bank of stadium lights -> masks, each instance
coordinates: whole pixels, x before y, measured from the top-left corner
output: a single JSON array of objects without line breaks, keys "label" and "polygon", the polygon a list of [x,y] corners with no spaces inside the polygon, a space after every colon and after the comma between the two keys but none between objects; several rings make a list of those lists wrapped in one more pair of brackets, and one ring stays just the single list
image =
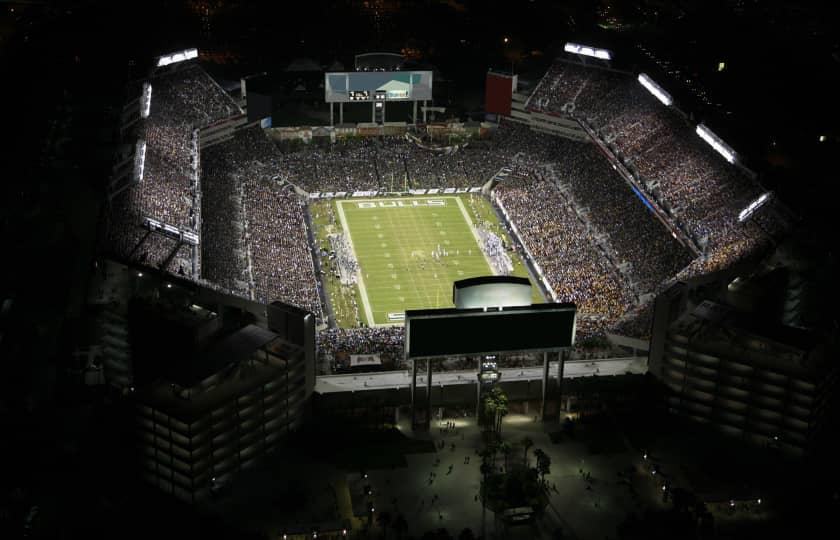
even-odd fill
[{"label": "bank of stadium lights", "polygon": [[145,118],[149,117],[151,100],[152,88],[150,82],[143,82],[143,90],[141,100],[141,118]]},{"label": "bank of stadium lights", "polygon": [[732,148],[725,143],[715,134],[703,124],[699,124],[696,129],[696,133],[730,163],[734,163],[736,158],[736,154]]},{"label": "bank of stadium lights", "polygon": [[652,94],[662,103],[667,106],[670,106],[673,102],[671,95],[663,89],[647,75],[641,72],[638,77],[638,81]]},{"label": "bank of stadium lights", "polygon": [[193,48],[159,57],[157,64],[157,67],[163,67],[169,65],[196,58],[198,57],[198,52],[196,48]]},{"label": "bank of stadium lights", "polygon": [[753,215],[756,211],[768,201],[771,195],[769,192],[765,192],[740,212],[738,216],[739,222],[743,222]]},{"label": "bank of stadium lights", "polygon": [[578,44],[567,42],[564,47],[564,51],[575,54],[592,57],[604,60],[612,60],[612,54],[610,50],[596,48]]},{"label": "bank of stadium lights", "polygon": [[136,144],[134,167],[134,181],[137,183],[142,182],[144,174],[145,159],[146,151],[146,140],[139,140]]}]

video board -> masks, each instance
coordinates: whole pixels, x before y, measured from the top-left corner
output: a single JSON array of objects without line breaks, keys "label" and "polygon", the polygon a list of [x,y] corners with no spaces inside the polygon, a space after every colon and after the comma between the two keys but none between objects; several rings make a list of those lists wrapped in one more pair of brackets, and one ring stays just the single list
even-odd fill
[{"label": "video board", "polygon": [[535,351],[557,351],[573,346],[575,338],[576,318],[576,305],[567,303],[548,303],[519,307],[512,307],[501,310],[461,309],[407,310],[405,314],[406,326],[406,358],[415,358],[491,354],[506,352]]},{"label": "video board", "polygon": [[331,72],[325,73],[325,99],[326,103],[337,102],[405,101],[410,100],[432,100],[432,84],[433,80],[432,71],[360,71],[358,72]]}]

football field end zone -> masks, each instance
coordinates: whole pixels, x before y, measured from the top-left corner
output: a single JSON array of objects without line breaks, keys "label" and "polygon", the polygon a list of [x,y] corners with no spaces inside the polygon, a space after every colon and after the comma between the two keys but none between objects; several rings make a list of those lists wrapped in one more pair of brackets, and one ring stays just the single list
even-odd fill
[{"label": "football field end zone", "polygon": [[[481,246],[481,242],[469,213],[459,195],[451,194],[442,195],[434,194],[432,195],[418,195],[406,197],[379,197],[359,199],[335,200],[336,207],[343,232],[347,235],[349,244],[354,257],[358,261],[359,259],[355,249],[349,225],[343,207],[343,203],[352,203],[408,200],[419,199],[454,199],[460,211],[462,218],[470,231],[491,273],[495,274],[493,266]],[[376,323],[371,304],[364,281],[363,272],[359,272],[357,281],[367,324],[371,327],[377,327],[400,326],[404,324],[403,320],[386,323]]]}]

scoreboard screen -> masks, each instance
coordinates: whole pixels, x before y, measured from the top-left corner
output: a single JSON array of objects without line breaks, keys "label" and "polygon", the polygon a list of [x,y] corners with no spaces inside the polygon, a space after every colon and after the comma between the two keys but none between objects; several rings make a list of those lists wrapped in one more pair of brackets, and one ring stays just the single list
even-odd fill
[{"label": "scoreboard screen", "polygon": [[377,71],[369,72],[361,71],[359,72],[330,72],[325,74],[325,102],[338,102],[379,101],[400,100],[432,100],[432,83],[433,79],[431,71]]},{"label": "scoreboard screen", "polygon": [[502,310],[462,309],[407,310],[405,316],[406,337],[406,357],[413,358],[491,354],[503,352],[536,351],[557,351],[574,345],[576,321],[576,308],[574,304],[550,303],[508,308]]}]

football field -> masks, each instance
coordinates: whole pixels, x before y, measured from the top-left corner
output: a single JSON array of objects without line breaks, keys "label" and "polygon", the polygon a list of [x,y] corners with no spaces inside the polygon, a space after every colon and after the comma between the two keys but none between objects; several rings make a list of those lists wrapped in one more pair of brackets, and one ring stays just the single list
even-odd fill
[{"label": "football field", "polygon": [[352,249],[359,264],[358,283],[364,317],[369,325],[402,323],[404,310],[452,306],[452,283],[460,279],[492,274],[491,268],[479,247],[468,212],[459,196],[425,196],[390,199],[344,200],[336,201],[336,208],[341,226],[348,235]]}]

